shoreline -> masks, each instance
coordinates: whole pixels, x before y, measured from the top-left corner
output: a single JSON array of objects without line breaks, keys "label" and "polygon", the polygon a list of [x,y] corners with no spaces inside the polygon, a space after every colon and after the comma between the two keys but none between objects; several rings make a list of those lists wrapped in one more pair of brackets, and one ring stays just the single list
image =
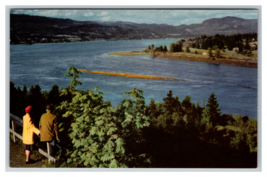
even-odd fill
[{"label": "shoreline", "polygon": [[[227,57],[219,58],[215,58],[215,60],[213,60],[208,56],[204,55],[200,55],[189,53],[180,52],[174,53],[167,53],[157,52],[154,54],[154,58],[162,58],[179,60],[192,61],[199,62],[203,62],[213,64],[220,64],[237,66],[252,67],[257,67],[257,61],[248,61],[252,59],[249,58],[237,58],[231,57],[225,58]],[[142,51],[131,51],[127,52],[123,52],[109,53],[109,55],[152,55],[152,53],[150,53]]]}]

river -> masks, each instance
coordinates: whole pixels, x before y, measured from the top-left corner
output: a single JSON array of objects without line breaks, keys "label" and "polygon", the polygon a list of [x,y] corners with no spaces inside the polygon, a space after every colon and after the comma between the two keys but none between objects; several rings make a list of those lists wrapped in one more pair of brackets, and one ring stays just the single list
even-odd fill
[{"label": "river", "polygon": [[120,56],[108,55],[108,53],[126,51],[134,51],[143,50],[153,43],[156,47],[160,45],[166,45],[168,49],[171,42],[175,42],[180,39],[152,39],[150,40],[132,40],[110,41],[91,41],[85,42],[63,43],[36,44],[30,45],[10,45],[10,79],[18,86],[23,87],[25,83],[29,88],[34,85],[39,84],[43,91],[49,91],[55,83],[61,88],[68,86],[71,79],[63,77],[70,65],[80,69],[85,69],[99,71],[136,74],[182,79],[184,81],[176,81],[154,80],[121,77],[104,75],[89,73],[84,73],[79,80],[84,84],[77,89],[91,90],[99,86],[99,91],[104,92],[103,96],[105,100],[110,100],[113,106],[119,104],[125,96],[120,94],[133,88],[137,88],[144,91],[145,100],[148,105],[151,99],[162,103],[164,98],[171,89],[174,96],[178,96],[181,102],[185,96],[190,95],[193,103],[199,102],[202,107],[204,100],[207,105],[209,95],[214,92],[219,103],[219,109],[226,114],[237,114],[257,119],[257,68],[225,65],[219,65],[197,62],[158,58],[153,58],[149,55],[136,55]]}]

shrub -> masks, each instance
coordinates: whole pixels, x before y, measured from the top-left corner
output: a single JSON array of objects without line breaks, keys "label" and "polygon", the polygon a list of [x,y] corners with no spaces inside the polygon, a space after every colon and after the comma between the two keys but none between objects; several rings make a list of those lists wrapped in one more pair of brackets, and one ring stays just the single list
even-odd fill
[{"label": "shrub", "polygon": [[215,45],[213,47],[212,45],[212,50],[215,50],[219,48],[217,47],[219,46]]},{"label": "shrub", "polygon": [[137,89],[133,89],[125,93],[136,100],[124,99],[120,105],[113,107],[107,102],[103,102],[102,92],[97,92],[97,88],[92,91],[84,91],[76,90],[76,86],[82,84],[76,80],[80,72],[71,66],[65,76],[69,77],[73,77],[69,88],[61,90],[61,95],[64,95],[70,92],[72,96],[72,101],[63,101],[58,108],[66,111],[63,117],[68,117],[72,120],[69,137],[72,140],[73,148],[70,152],[70,157],[67,162],[75,164],[78,166],[93,167],[111,167],[115,168],[124,167],[141,167],[150,163],[150,157],[145,153],[141,153],[137,150],[144,140],[142,136],[142,130],[144,126],[149,126],[148,117],[144,115],[145,107],[144,97],[142,96],[143,92]]},{"label": "shrub", "polygon": [[212,55],[212,51],[211,48],[208,48],[208,52],[209,56],[210,57],[214,56]]},{"label": "shrub", "polygon": [[189,53],[190,51],[189,47],[187,45],[186,50],[186,52]]}]

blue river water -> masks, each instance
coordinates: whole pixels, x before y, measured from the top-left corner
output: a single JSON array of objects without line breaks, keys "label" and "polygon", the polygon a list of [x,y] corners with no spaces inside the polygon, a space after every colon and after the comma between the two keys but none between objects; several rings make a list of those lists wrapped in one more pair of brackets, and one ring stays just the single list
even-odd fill
[{"label": "blue river water", "polygon": [[79,80],[84,84],[77,89],[91,90],[99,86],[99,91],[104,92],[103,96],[105,100],[110,100],[113,106],[119,104],[125,96],[120,94],[133,88],[137,88],[144,91],[145,100],[148,105],[151,99],[161,103],[171,89],[174,96],[178,96],[181,102],[185,96],[190,95],[193,103],[199,102],[201,106],[208,101],[209,95],[214,92],[219,103],[219,108],[226,114],[237,114],[257,119],[257,68],[225,65],[219,65],[197,62],[158,58],[153,58],[149,55],[128,55],[120,56],[108,55],[108,53],[114,52],[143,50],[153,43],[155,46],[166,45],[168,49],[170,42],[175,42],[180,39],[152,39],[150,40],[132,40],[110,41],[96,41],[65,43],[36,44],[30,45],[10,45],[10,80],[18,86],[22,87],[26,84],[29,88],[34,85],[40,84],[42,91],[49,91],[55,84],[62,88],[69,86],[70,78],[63,77],[70,65],[80,69],[84,69],[100,71],[148,75],[181,79],[184,81],[153,80],[121,77],[87,73],[82,74]]}]

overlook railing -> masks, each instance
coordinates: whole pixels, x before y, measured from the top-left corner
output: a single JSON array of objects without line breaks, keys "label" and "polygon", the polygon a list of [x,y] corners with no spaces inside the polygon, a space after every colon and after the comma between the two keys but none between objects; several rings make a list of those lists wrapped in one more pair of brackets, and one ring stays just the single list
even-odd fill
[{"label": "overlook railing", "polygon": [[[12,128],[10,130],[11,134],[12,132],[13,138],[14,143],[16,143],[19,139],[22,140],[22,135],[18,134],[16,131],[16,126],[24,127],[23,126],[23,120],[20,118],[10,113],[10,117],[11,123]],[[49,163],[51,161],[55,162],[56,160],[55,158],[50,155],[51,149],[52,148],[50,144],[48,142],[47,145],[47,151],[49,152],[46,152],[43,150],[39,148],[38,147],[38,152],[47,158],[48,158]]]}]

